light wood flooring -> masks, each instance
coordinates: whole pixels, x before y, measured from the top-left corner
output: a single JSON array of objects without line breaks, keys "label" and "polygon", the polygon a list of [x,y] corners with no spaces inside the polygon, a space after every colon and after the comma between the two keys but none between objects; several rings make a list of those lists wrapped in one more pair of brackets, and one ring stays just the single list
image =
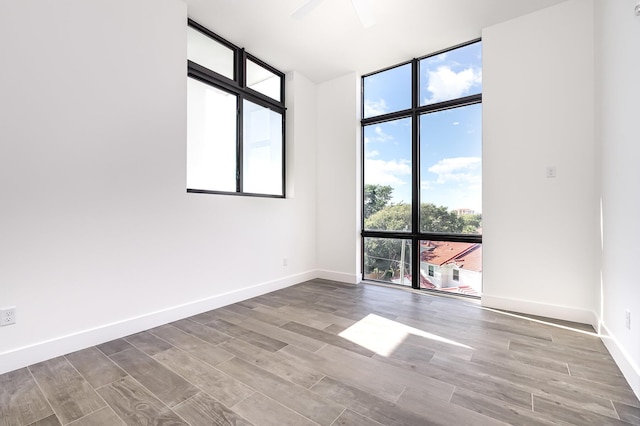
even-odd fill
[{"label": "light wood flooring", "polygon": [[353,285],[314,280],[1,375],[0,380],[0,425],[75,426],[100,425],[278,425],[548,425],[640,425],[640,404],[592,327],[569,323],[549,324],[544,320],[484,309],[475,302],[368,284]]}]

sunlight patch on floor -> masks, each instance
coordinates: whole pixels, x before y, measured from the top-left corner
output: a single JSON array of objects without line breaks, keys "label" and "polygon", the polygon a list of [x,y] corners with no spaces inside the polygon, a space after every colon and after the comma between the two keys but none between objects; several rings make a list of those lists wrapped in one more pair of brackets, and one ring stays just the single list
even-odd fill
[{"label": "sunlight patch on floor", "polygon": [[413,335],[440,342],[456,346],[472,349],[470,346],[421,330],[406,325],[374,314],[369,314],[364,318],[351,326],[339,334],[339,336],[359,345],[374,352],[379,355],[387,357],[391,355],[396,349],[409,335]]}]

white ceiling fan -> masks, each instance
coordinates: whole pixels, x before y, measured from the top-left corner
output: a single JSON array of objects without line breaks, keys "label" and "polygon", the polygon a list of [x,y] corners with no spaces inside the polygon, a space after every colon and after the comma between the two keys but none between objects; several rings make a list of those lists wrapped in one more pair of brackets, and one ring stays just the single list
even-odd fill
[{"label": "white ceiling fan", "polygon": [[[351,0],[354,9],[363,27],[368,28],[374,25],[376,21],[372,11],[371,5],[369,0]],[[299,6],[296,10],[292,12],[291,17],[297,19],[301,19],[315,9],[323,0],[307,0]]]}]

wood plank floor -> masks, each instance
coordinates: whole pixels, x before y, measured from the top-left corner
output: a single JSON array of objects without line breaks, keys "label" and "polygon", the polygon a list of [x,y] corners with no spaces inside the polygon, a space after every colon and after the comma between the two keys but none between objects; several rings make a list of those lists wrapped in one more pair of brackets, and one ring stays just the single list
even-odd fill
[{"label": "wood plank floor", "polygon": [[353,285],[315,280],[30,366],[0,376],[0,426],[55,425],[192,425],[500,425],[640,425],[640,404],[592,327],[480,308],[476,301],[435,296],[402,289],[367,284]]}]

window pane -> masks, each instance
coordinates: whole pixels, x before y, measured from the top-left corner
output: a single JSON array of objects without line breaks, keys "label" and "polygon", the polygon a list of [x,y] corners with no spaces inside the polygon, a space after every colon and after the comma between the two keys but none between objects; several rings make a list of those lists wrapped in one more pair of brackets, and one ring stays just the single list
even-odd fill
[{"label": "window pane", "polygon": [[482,89],[482,57],[481,42],[469,45],[420,60],[419,64],[420,86],[420,105],[426,105],[481,93]]},{"label": "window pane", "polygon": [[379,238],[365,238],[364,245],[365,243],[365,271],[364,278],[372,280],[383,281],[409,286],[411,286],[411,240]]},{"label": "window pane", "polygon": [[404,65],[371,75],[363,79],[364,91],[363,117],[366,118],[411,108],[411,64]]},{"label": "window pane", "polygon": [[441,232],[463,234],[481,234],[482,190],[482,166],[481,103],[427,114],[420,116],[420,193],[421,197],[420,218],[420,228],[422,232]]},{"label": "window pane", "polygon": [[480,296],[482,292],[482,244],[476,243],[471,243],[436,241],[424,241],[420,242],[420,288],[431,289],[475,296]]},{"label": "window pane", "polygon": [[236,123],[237,97],[188,77],[187,150],[187,187],[191,189],[236,192]]},{"label": "window pane", "polygon": [[234,79],[234,51],[197,30],[191,27],[187,27],[188,45],[188,59],[230,79]]},{"label": "window pane", "polygon": [[246,65],[246,85],[247,87],[281,102],[281,78],[277,75],[247,58]]},{"label": "window pane", "polygon": [[412,192],[411,188],[412,176],[411,117],[388,122],[366,126],[364,130],[364,171],[365,193],[364,211],[365,229],[373,230],[408,231],[412,229],[411,216]]},{"label": "window pane", "polygon": [[283,138],[282,115],[269,109],[245,100],[243,106],[243,192],[250,193],[274,195],[283,195],[283,152],[282,148]]}]

